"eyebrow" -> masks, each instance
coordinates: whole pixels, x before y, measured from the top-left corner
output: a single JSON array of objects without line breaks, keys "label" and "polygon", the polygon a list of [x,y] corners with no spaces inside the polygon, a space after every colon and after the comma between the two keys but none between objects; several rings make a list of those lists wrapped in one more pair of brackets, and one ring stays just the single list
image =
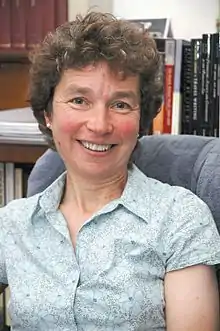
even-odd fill
[{"label": "eyebrow", "polygon": [[92,90],[90,88],[77,86],[78,85],[70,85],[66,88],[65,93],[66,94],[73,93],[88,94],[92,92]]},{"label": "eyebrow", "polygon": [[[123,91],[117,91],[113,93],[110,97],[110,99],[128,99],[134,102],[138,103],[140,100],[140,98],[139,93],[137,93],[131,90],[125,90]],[[84,95],[92,94],[93,92],[93,90],[91,88],[87,87],[82,87],[74,84],[68,86],[65,92],[65,94],[69,94],[78,93]]]},{"label": "eyebrow", "polygon": [[137,103],[141,100],[138,99],[140,99],[139,94],[134,92],[135,91],[131,91],[129,90],[127,91],[117,91],[110,97],[113,99],[128,99]]}]

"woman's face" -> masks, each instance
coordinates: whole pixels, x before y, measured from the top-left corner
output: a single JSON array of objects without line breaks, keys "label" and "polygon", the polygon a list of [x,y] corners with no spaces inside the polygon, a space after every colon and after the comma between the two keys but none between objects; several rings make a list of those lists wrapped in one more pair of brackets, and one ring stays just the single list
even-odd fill
[{"label": "woman's face", "polygon": [[68,170],[88,178],[98,176],[98,178],[104,177],[108,178],[112,175],[125,171],[130,156],[136,144],[139,127],[140,112],[139,79],[137,76],[130,76],[122,79],[120,75],[113,73],[107,64],[103,62],[94,66],[90,65],[80,69],[69,69],[64,72],[58,85],[55,90],[53,101],[53,111],[51,117],[46,119],[47,123],[50,122],[54,140],[58,151],[63,159]]}]

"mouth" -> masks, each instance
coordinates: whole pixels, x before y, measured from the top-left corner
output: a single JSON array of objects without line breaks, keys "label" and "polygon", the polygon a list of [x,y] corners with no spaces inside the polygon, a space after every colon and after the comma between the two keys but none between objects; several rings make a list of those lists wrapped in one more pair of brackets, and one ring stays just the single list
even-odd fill
[{"label": "mouth", "polygon": [[88,150],[95,152],[100,152],[100,153],[109,151],[111,149],[116,145],[114,144],[98,144],[86,141],[78,140],[78,141],[82,146]]}]

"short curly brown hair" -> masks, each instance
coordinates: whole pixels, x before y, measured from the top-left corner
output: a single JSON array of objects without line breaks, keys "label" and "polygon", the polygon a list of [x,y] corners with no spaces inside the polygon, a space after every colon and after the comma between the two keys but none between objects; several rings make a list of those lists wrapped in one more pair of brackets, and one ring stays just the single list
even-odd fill
[{"label": "short curly brown hair", "polygon": [[32,53],[30,57],[31,64],[30,71],[30,82],[29,86],[30,102],[34,115],[39,123],[39,127],[51,147],[55,149],[51,131],[45,126],[44,110],[48,115],[52,110],[52,101],[55,87],[58,84],[64,70],[70,68],[81,68],[89,64],[96,63],[100,61],[106,60],[111,68],[116,71],[121,71],[126,75],[139,75],[140,79],[140,93],[141,97],[140,106],[141,111],[139,136],[143,136],[149,128],[153,119],[157,114],[161,105],[163,92],[160,55],[157,49],[155,42],[143,28],[136,24],[123,19],[118,19],[112,15],[95,12],[90,12],[85,17],[78,15],[74,21],[65,23],[57,28],[55,32],[48,34],[44,40]]}]

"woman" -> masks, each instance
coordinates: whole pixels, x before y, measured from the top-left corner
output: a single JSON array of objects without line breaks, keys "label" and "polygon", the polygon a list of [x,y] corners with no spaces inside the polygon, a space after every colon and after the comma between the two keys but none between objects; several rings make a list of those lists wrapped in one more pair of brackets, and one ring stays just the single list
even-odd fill
[{"label": "woman", "polygon": [[11,293],[10,312],[14,331],[37,330],[87,330],[111,330],[136,331],[140,330],[195,331],[217,331],[219,327],[219,312],[218,291],[213,266],[220,262],[220,239],[209,209],[205,204],[190,192],[181,188],[170,186],[146,177],[132,163],[132,154],[138,139],[147,129],[160,106],[162,92],[159,55],[154,42],[141,28],[106,14],[90,13],[58,28],[55,33],[49,35],[33,54],[30,76],[30,99],[33,110],[42,131],[64,161],[67,171],[43,192],[30,198],[14,201],[0,211],[0,281],[10,285]]}]

